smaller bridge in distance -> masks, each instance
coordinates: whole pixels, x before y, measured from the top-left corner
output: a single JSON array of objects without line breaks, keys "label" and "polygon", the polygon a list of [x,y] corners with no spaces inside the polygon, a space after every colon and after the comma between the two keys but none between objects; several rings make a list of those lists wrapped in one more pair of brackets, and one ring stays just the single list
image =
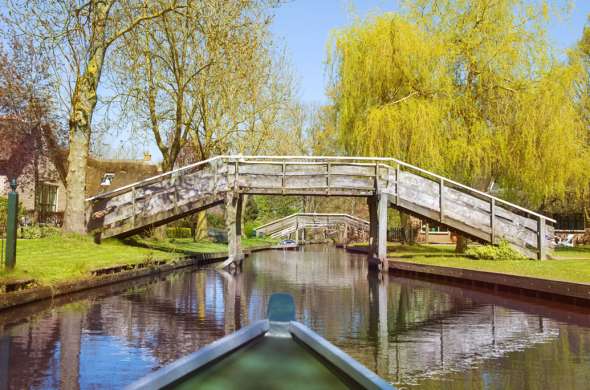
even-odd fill
[{"label": "smaller bridge in distance", "polygon": [[355,237],[368,239],[368,235],[370,230],[370,222],[352,215],[340,213],[296,213],[268,223],[255,229],[257,236],[268,236],[273,238],[290,237],[294,234],[296,241],[305,240],[305,229],[338,229],[338,235],[337,239],[339,243],[347,243],[350,237]]}]

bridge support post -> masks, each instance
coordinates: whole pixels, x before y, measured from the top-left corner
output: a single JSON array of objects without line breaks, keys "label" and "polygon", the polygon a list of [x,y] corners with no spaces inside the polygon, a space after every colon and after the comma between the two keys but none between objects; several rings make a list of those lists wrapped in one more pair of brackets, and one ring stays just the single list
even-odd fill
[{"label": "bridge support post", "polygon": [[368,204],[370,220],[369,237],[369,268],[375,269],[384,272],[388,272],[387,249],[387,218],[388,198],[387,194],[381,193],[368,198]]},{"label": "bridge support post", "polygon": [[224,262],[224,266],[230,266],[232,263],[237,266],[241,266],[244,256],[241,246],[241,224],[242,202],[242,196],[235,192],[227,192],[225,200],[225,222],[228,239],[228,260]]}]

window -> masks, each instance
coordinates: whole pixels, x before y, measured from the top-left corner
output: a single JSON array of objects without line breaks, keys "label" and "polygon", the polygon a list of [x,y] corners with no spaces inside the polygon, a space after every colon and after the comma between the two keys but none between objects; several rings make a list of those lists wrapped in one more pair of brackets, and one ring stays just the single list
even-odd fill
[{"label": "window", "polygon": [[42,214],[56,212],[57,210],[57,202],[58,186],[54,184],[48,183],[40,183],[37,193],[36,202],[36,210]]},{"label": "window", "polygon": [[441,226],[429,225],[423,224],[421,230],[424,233],[426,233],[426,229],[427,225],[429,228],[429,233],[447,233],[448,231],[447,227]]},{"label": "window", "polygon": [[557,222],[555,226],[556,230],[566,230],[570,231],[577,230],[584,230],[585,226],[584,220],[584,216],[581,212],[576,214],[558,214],[554,216]]},{"label": "window", "polygon": [[105,173],[102,178],[101,181],[100,185],[103,186],[110,186],[115,176],[115,174],[113,173]]}]

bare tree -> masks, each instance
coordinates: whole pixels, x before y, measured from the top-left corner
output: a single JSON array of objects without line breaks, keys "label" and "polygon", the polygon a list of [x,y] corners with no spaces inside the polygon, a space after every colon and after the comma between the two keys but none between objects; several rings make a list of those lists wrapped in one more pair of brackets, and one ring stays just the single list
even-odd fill
[{"label": "bare tree", "polygon": [[86,172],[92,126],[92,118],[97,102],[97,94],[106,57],[110,48],[116,44],[126,35],[141,26],[168,13],[179,12],[184,7],[175,0],[163,4],[144,1],[95,0],[86,1],[76,0],[64,0],[48,2],[41,0],[4,0],[7,10],[7,21],[12,28],[28,37],[48,56],[55,67],[53,71],[60,84],[60,91],[66,94],[64,102],[68,112],[69,143],[68,166],[66,178],[67,188],[64,222],[64,230],[81,233],[85,231],[84,205]]}]

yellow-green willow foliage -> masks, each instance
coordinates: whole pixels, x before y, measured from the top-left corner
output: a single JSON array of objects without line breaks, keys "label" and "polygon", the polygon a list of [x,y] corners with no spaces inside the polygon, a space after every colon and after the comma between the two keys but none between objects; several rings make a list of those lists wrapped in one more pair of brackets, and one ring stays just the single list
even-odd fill
[{"label": "yellow-green willow foliage", "polygon": [[441,130],[439,126],[443,116],[446,97],[435,99],[433,95],[440,94],[449,89],[451,80],[447,76],[444,63],[444,47],[442,43],[431,40],[415,26],[394,14],[387,14],[364,22],[357,22],[348,29],[336,33],[334,37],[334,57],[330,58],[338,77],[334,89],[339,135],[347,152],[351,154],[392,155],[432,168],[442,168],[432,158],[440,148],[440,138],[431,136]]},{"label": "yellow-green willow foliage", "polygon": [[404,14],[388,13],[357,21],[347,28],[334,33],[328,57],[332,72],[330,91],[335,109],[339,137],[347,153],[392,156],[436,171],[485,190],[495,182],[505,191],[504,195],[533,207],[543,207],[552,199],[563,198],[566,193],[587,187],[590,157],[585,139],[586,128],[575,98],[575,82],[582,72],[579,65],[558,63],[544,35],[544,27],[550,8],[543,2],[508,0],[483,1],[451,0],[415,0],[405,4]]}]

